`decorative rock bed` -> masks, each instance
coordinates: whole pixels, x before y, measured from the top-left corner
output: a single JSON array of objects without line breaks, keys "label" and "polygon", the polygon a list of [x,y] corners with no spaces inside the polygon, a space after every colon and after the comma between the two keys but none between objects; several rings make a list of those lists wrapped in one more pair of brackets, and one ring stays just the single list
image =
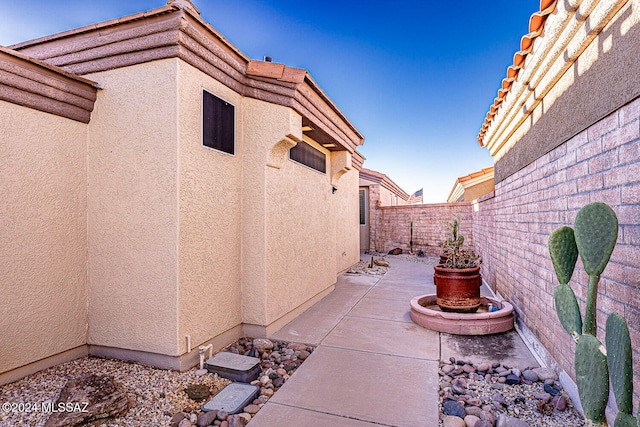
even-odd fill
[{"label": "decorative rock bed", "polygon": [[448,427],[487,427],[500,426],[523,427],[559,426],[566,427],[584,426],[584,421],[556,379],[556,375],[550,368],[528,367],[522,370],[497,363],[486,363],[475,365],[451,358],[448,362],[442,363],[439,371],[441,426]]},{"label": "decorative rock bed", "polygon": [[[210,373],[196,374],[197,367],[184,372],[159,369],[135,363],[89,357],[82,358],[35,373],[20,380],[0,387],[0,402],[14,404],[17,410],[0,411],[0,426],[25,427],[43,427],[51,414],[33,409],[28,412],[23,410],[26,404],[51,404],[57,400],[61,390],[69,380],[92,374],[111,377],[125,390],[131,402],[129,411],[123,417],[94,421],[91,425],[97,427],[139,427],[156,426],[191,427],[196,426],[203,427],[211,425],[225,427],[244,426],[285,382],[312,352],[315,348],[302,344],[278,341],[260,340],[261,345],[254,347],[252,338],[243,338],[224,349],[234,353],[254,356],[260,358],[261,372],[259,378],[254,383],[260,387],[260,395],[238,414],[230,415],[221,411],[204,412],[199,408],[231,381]],[[206,394],[208,388],[209,394],[204,400],[191,400],[186,391],[195,392],[192,397],[200,399]],[[200,385],[206,387],[192,387]]]}]

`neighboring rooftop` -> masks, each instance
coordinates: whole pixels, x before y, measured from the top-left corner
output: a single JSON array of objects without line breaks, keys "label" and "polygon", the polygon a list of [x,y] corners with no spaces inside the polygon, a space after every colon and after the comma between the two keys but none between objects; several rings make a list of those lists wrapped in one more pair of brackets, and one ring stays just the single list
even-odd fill
[{"label": "neighboring rooftop", "polygon": [[409,194],[402,189],[393,181],[386,175],[382,173],[368,169],[362,168],[360,171],[360,178],[369,181],[379,184],[383,186],[401,198],[405,201],[409,199]]},{"label": "neighboring rooftop", "polygon": [[494,167],[491,166],[469,174],[464,176],[458,177],[446,201],[452,203],[450,202],[470,201],[489,193],[494,190],[494,185],[493,181],[494,175]]}]

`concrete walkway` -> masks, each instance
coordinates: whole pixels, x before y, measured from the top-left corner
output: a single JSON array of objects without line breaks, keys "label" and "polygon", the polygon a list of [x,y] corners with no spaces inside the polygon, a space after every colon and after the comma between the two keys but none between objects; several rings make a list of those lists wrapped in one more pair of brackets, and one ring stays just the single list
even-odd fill
[{"label": "concrete walkway", "polygon": [[[476,355],[486,360],[493,356],[491,348],[499,347],[502,352],[500,362],[513,358],[512,367],[536,363],[515,332],[499,335],[500,344],[479,338],[459,337],[434,332],[415,325],[409,318],[409,301],[415,296],[435,292],[432,266],[396,259],[391,256],[386,258],[392,266],[384,277],[341,275],[333,292],[273,335],[274,339],[312,344],[318,347],[295,373],[250,422],[251,427],[284,425],[293,426],[330,426],[343,427],[388,426],[421,427],[438,425],[438,370],[439,360],[450,356],[471,359]],[[512,351],[504,350],[505,341]]]}]

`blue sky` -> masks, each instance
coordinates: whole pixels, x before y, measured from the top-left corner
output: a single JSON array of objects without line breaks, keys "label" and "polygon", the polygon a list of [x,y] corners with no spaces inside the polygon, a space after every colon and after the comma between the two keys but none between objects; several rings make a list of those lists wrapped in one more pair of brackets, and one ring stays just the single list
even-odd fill
[{"label": "blue sky", "polygon": [[[493,161],[487,150],[479,147],[476,136],[523,35],[527,33],[529,16],[538,10],[539,2],[534,0],[456,1],[447,2],[425,1],[297,0],[193,0],[205,19],[251,59],[262,59],[264,55],[272,56],[273,61],[309,70],[314,79],[365,137],[365,144],[358,149],[367,159],[364,166],[386,174],[409,194],[423,187],[425,202],[444,202],[457,177],[491,165]],[[0,0],[0,44],[4,46],[162,6],[166,2],[159,0]]]}]

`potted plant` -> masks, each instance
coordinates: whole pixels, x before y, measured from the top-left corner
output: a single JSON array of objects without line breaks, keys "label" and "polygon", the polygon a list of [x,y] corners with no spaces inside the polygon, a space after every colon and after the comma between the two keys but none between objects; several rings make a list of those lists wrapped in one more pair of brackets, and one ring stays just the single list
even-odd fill
[{"label": "potted plant", "polygon": [[475,312],[481,304],[480,295],[481,277],[479,272],[482,259],[473,249],[464,248],[464,238],[459,232],[459,220],[455,219],[447,225],[450,231],[449,237],[439,245],[444,249],[440,264],[434,267],[434,282],[436,286],[436,302],[443,311],[454,312]]}]

